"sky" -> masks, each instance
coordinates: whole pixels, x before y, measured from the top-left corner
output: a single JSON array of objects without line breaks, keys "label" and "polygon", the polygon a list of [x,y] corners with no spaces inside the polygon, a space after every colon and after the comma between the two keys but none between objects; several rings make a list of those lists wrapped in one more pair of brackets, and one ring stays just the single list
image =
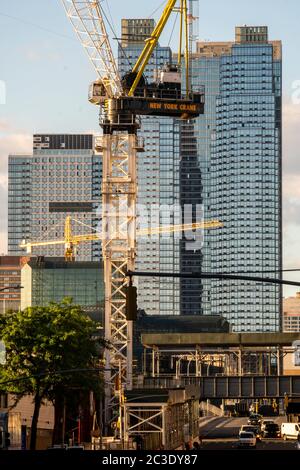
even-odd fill
[{"label": "sky", "polygon": [[[30,153],[32,146],[32,133],[61,133],[98,131],[98,109],[87,102],[88,84],[96,78],[93,70],[65,15],[61,0],[0,0],[0,29],[1,33],[0,48],[0,253],[6,253],[7,207],[7,159],[9,153]],[[300,149],[300,92],[300,62],[299,57],[300,35],[299,25],[300,13],[300,2],[296,0],[253,0],[249,2],[238,0],[199,0],[199,14],[198,27],[200,40],[221,41],[233,40],[235,25],[268,25],[270,39],[282,40],[283,46],[283,225],[284,269],[300,268]],[[120,19],[130,17],[157,17],[166,1],[156,0],[102,0],[102,4],[112,19],[117,36],[120,37]],[[172,20],[160,42],[165,45],[177,46],[176,38],[171,35]],[[285,278],[300,281],[300,274],[285,273]],[[285,288],[285,295],[292,295],[298,288]],[[112,40],[114,49],[117,41]]]}]

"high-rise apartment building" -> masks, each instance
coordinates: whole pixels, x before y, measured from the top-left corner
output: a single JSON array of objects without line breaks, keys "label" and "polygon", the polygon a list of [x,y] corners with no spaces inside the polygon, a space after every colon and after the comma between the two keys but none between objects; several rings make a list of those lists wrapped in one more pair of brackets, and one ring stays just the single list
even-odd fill
[{"label": "high-rise apartment building", "polygon": [[[87,134],[43,134],[33,136],[33,152],[31,156],[22,157],[13,155],[9,156],[8,237],[8,254],[17,254],[21,252],[19,245],[22,240],[39,241],[63,238],[65,217],[69,215],[78,222],[74,222],[74,233],[90,233],[97,229],[100,218],[102,164],[100,156],[95,153],[93,135]],[[77,255],[77,260],[96,260],[101,258],[100,242],[95,242],[83,243],[78,246]],[[33,248],[33,254],[46,256],[64,256],[64,245],[51,245]]]},{"label": "high-rise apartment building", "polygon": [[18,256],[0,256],[0,315],[10,310],[14,310],[15,311],[19,310],[21,302],[21,258]]},{"label": "high-rise apartment building", "polygon": [[31,163],[32,159],[31,155],[10,155],[8,162],[8,253],[12,255],[17,255],[21,253],[19,246],[22,239],[30,239],[31,234],[30,225],[31,203]]},{"label": "high-rise apartment building", "polygon": [[[168,209],[180,203],[179,188],[179,124],[173,118],[157,117],[141,117],[142,126],[139,134],[144,140],[145,152],[138,154],[138,204],[141,213],[149,215],[143,220],[154,225],[174,223],[174,212],[168,217]],[[168,271],[175,272],[179,270],[179,238],[166,234],[167,236],[142,238],[137,238],[137,248],[136,269],[146,271]],[[179,281],[175,279],[138,278],[138,306],[149,314],[179,314]],[[154,19],[122,19],[122,40],[119,49],[118,60],[120,73],[123,75],[132,68],[139,56],[144,46],[145,38],[149,37],[154,27]],[[155,73],[165,65],[172,62],[171,48],[158,45],[154,50],[144,74],[148,82],[153,82]]]},{"label": "high-rise apartment building", "polygon": [[[269,41],[267,27],[236,27],[236,41],[220,43],[197,43],[197,52],[192,59],[192,79],[194,84],[205,85],[205,112],[195,122],[202,187],[202,197],[206,219],[216,218],[223,222],[224,228],[206,232],[202,256],[199,260],[203,272],[247,273],[259,276],[266,271],[280,271],[282,264],[281,241],[281,102],[282,57],[280,41]],[[239,281],[212,281],[203,281],[202,309],[204,314],[220,313],[228,319],[234,331],[279,331],[281,324],[281,288],[273,285]]]}]

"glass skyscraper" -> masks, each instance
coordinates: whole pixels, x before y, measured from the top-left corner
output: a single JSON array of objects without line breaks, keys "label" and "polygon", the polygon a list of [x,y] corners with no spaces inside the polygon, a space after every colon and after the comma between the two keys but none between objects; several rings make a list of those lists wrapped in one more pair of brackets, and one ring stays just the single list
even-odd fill
[{"label": "glass skyscraper", "polygon": [[[172,224],[176,221],[172,212],[169,220],[167,213],[170,207],[180,204],[179,187],[179,124],[173,118],[157,117],[142,117],[140,135],[144,140],[145,151],[138,154],[138,193],[137,200],[139,207],[148,214],[148,222],[155,226]],[[137,239],[137,248],[136,269],[142,271],[160,271],[177,272],[179,268],[179,238],[170,234]],[[179,280],[175,279],[155,278],[138,278],[138,306],[149,314],[179,314],[180,306]],[[132,68],[139,56],[144,46],[144,40],[150,35],[154,28],[154,19],[122,19],[122,41],[119,47],[118,61],[120,74],[123,75]],[[154,50],[144,74],[149,83],[153,82],[155,71],[172,62],[171,48],[158,45]]]},{"label": "glass skyscraper", "polygon": [[31,233],[30,224],[31,202],[31,155],[10,155],[8,162],[8,253],[13,255],[18,254],[21,252],[19,245],[22,239],[30,239]]},{"label": "glass skyscraper", "polygon": [[[33,136],[33,154],[29,156],[9,156],[8,209],[8,254],[18,254],[25,253],[19,247],[20,242],[24,239],[28,241],[38,241],[59,239],[63,238],[65,217],[69,215],[76,220],[73,231],[77,234],[90,233],[97,229],[100,219],[102,164],[101,157],[94,152],[94,137],[90,134],[41,134]],[[76,259],[86,261],[97,260],[101,259],[101,249],[100,242],[81,243],[78,247]],[[64,256],[64,245],[51,245],[32,248],[32,253],[37,255],[50,256]]]},{"label": "glass skyscraper", "polygon": [[[205,113],[196,120],[199,164],[201,171],[203,201],[206,219],[217,218],[225,225],[222,229],[208,231],[205,235],[205,241],[201,260],[203,272],[244,273],[260,276],[269,271],[280,271],[282,265],[281,216],[281,62],[281,42],[268,40],[268,31],[266,27],[245,27],[236,27],[236,41],[231,43],[197,43],[197,52],[193,59],[193,82],[205,85],[206,93]],[[275,285],[238,281],[213,281],[203,281],[202,309],[204,314],[222,314],[228,319],[234,331],[279,331],[281,321],[281,288]],[[267,277],[278,277],[280,273],[266,274]]]}]

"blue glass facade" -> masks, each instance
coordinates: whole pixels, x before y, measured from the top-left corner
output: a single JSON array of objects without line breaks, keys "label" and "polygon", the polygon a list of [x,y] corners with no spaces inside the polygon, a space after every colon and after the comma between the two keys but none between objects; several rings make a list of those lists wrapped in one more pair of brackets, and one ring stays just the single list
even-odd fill
[{"label": "blue glass facade", "polygon": [[[201,85],[205,87],[205,112],[194,121],[195,134],[197,137],[197,145],[198,163],[201,174],[201,184],[198,191],[201,192],[201,202],[203,206],[204,216],[206,220],[212,219],[211,195],[211,155],[212,151],[211,146],[212,134],[214,136],[216,119],[216,100],[219,93],[220,69],[219,58],[209,57],[210,58],[195,56],[192,61],[192,83],[197,86]],[[194,261],[197,265],[196,269],[205,272],[212,272],[211,259],[211,251],[210,230],[205,230],[204,235],[204,243],[201,252],[194,255]],[[201,280],[201,287],[199,294],[200,307],[198,313],[207,315],[214,314],[211,308],[211,280]]]},{"label": "blue glass facade", "polygon": [[31,196],[31,155],[9,155],[8,164],[8,253],[14,255],[22,253],[22,251],[19,247],[19,245],[23,239],[29,239],[31,233],[30,228]]},{"label": "blue glass facade", "polygon": [[[172,213],[169,220],[166,214],[169,208],[179,204],[179,125],[173,118],[153,117],[142,117],[142,124],[139,134],[144,140],[145,152],[138,154],[138,205],[145,210],[148,215],[148,221],[154,226],[174,223],[174,217]],[[137,239],[137,248],[136,269],[143,271],[168,271],[175,272],[179,270],[179,239],[171,234],[164,236],[155,236]],[[179,291],[180,285],[177,279],[172,280],[161,278],[138,278],[138,306],[149,314],[179,314]],[[153,20],[131,19],[122,21],[122,47],[119,47],[118,62],[121,75],[125,74],[135,63],[141,52],[144,45],[143,41],[153,29]],[[172,62],[171,48],[158,45],[152,54],[144,75],[149,82],[153,82],[155,71]],[[163,205],[166,209],[165,213]]]},{"label": "blue glass facade", "polygon": [[[206,88],[205,114],[197,119],[199,159],[202,174],[203,196],[206,218],[217,218],[223,222],[224,228],[206,232],[202,268],[203,272],[248,273],[259,275],[265,271],[280,270],[282,265],[281,238],[281,44],[277,42],[268,42],[260,37],[258,43],[252,35],[249,43],[246,34],[242,43],[198,43],[198,53],[194,60],[194,73]],[[233,331],[278,331],[280,327],[282,293],[279,286],[238,281],[234,282],[213,281],[203,282],[203,314],[217,313],[223,315],[230,321]]]}]

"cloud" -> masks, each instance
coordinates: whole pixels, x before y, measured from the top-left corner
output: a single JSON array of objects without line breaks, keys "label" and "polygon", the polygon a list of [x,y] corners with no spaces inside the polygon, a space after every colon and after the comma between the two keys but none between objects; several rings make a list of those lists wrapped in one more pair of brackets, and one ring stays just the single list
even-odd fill
[{"label": "cloud", "polygon": [[283,156],[283,171],[285,175],[294,175],[296,174],[300,176],[300,157],[299,159],[300,139],[299,125],[300,121],[300,104],[293,104],[291,102],[283,104],[283,147],[284,151]]},{"label": "cloud", "polygon": [[7,121],[9,120],[4,119],[0,119],[0,132],[9,130],[11,127],[9,122]]},{"label": "cloud", "polygon": [[289,101],[284,103],[283,108],[283,216],[285,224],[295,224],[296,220],[300,225],[300,150],[300,134],[299,130],[300,116],[300,106]]},{"label": "cloud", "polygon": [[48,44],[45,44],[38,47],[35,45],[28,47],[24,48],[22,51],[23,56],[30,62],[38,62],[47,60],[48,62],[51,61],[55,61],[59,60],[62,56],[56,51],[58,50],[54,50],[52,46]]}]

